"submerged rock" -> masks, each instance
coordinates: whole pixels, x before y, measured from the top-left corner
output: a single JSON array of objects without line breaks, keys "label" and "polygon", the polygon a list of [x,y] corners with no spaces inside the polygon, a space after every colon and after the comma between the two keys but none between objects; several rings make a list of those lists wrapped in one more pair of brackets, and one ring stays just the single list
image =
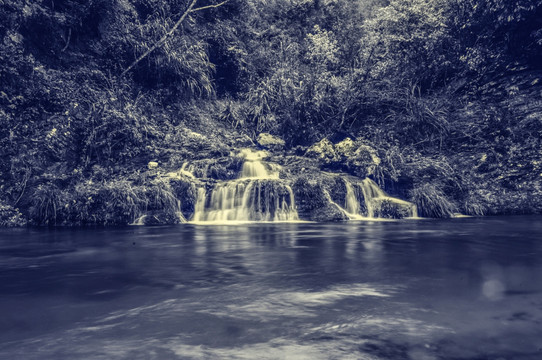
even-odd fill
[{"label": "submerged rock", "polygon": [[156,211],[149,214],[143,215],[134,221],[131,225],[145,225],[149,226],[154,225],[171,225],[183,223],[187,222],[182,214],[174,214],[166,212]]}]

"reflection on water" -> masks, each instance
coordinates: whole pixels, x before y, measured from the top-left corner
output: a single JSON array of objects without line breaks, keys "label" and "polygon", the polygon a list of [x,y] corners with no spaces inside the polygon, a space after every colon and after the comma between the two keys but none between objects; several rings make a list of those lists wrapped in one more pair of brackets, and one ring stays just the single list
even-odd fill
[{"label": "reflection on water", "polygon": [[18,359],[255,359],[517,359],[542,359],[542,217],[462,219],[328,224],[298,223],[268,224],[241,224],[233,226],[203,226],[188,224],[170,227],[137,227],[110,229],[0,230],[0,352],[3,358]]}]

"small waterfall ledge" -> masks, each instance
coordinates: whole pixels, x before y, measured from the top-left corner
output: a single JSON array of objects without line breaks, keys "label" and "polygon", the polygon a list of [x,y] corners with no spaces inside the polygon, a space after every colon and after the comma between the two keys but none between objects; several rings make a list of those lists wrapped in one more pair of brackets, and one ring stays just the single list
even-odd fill
[{"label": "small waterfall ledge", "polygon": [[[346,174],[323,172],[303,168],[296,173],[292,173],[286,162],[284,170],[277,164],[267,160],[269,155],[266,151],[247,149],[243,149],[237,153],[214,162],[210,159],[199,160],[191,163],[185,162],[180,169],[167,175],[173,181],[183,181],[188,185],[183,188],[191,188],[191,198],[186,200],[192,207],[188,214],[183,208],[186,219],[193,223],[280,222],[363,220],[418,218],[416,206],[410,202],[387,195],[373,180],[368,178],[362,179]],[[216,168],[222,168],[222,173],[218,174]],[[178,198],[184,198],[181,193]]]},{"label": "small waterfall ledge", "polygon": [[[389,218],[418,218],[418,214],[416,205],[407,201],[392,197],[386,194],[373,180],[366,178],[359,182],[353,184],[346,178],[342,180],[345,182],[346,191],[345,206],[344,210],[349,219],[354,220],[376,219]],[[399,215],[393,215],[394,213]]]},{"label": "small waterfall ledge", "polygon": [[286,221],[290,222],[299,220],[295,204],[294,194],[291,188],[284,180],[280,179],[276,166],[271,166],[262,160],[268,155],[263,151],[253,151],[249,149],[243,149],[240,154],[244,161],[238,179],[218,182],[209,193],[203,186],[198,189],[197,197],[192,222],[212,222],[216,223],[229,222],[264,221]]}]

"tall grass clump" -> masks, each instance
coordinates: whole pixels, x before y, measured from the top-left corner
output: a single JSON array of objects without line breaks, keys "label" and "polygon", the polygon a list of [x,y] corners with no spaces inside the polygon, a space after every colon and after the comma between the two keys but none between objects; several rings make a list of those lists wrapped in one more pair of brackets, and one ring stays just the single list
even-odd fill
[{"label": "tall grass clump", "polygon": [[38,185],[33,193],[31,203],[29,209],[29,216],[32,223],[39,225],[55,225],[60,224],[61,220],[62,201],[61,196],[61,192],[59,188],[53,184],[46,184],[48,183]]},{"label": "tall grass clump", "polygon": [[430,183],[416,185],[410,192],[410,201],[417,205],[419,215],[423,217],[440,218],[447,218],[452,217],[455,212],[457,212],[457,206],[449,200],[440,187]]}]

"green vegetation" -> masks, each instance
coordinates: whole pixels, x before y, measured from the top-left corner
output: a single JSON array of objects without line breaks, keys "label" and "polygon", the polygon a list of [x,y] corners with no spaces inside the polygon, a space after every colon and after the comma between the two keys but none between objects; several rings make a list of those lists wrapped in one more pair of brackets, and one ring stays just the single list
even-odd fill
[{"label": "green vegetation", "polygon": [[[0,0],[0,226],[98,224],[126,224],[144,213],[162,212],[165,218],[175,219],[180,208],[186,215],[195,204],[194,186],[165,182],[155,170],[146,169],[149,161],[159,162],[161,168],[178,169],[185,161],[224,158],[236,147],[252,146],[261,132],[269,132],[285,140],[284,153],[301,155],[310,146],[326,138],[335,144],[349,135],[357,146],[344,152],[358,155],[339,159],[330,166],[359,176],[360,163],[380,159],[368,173],[388,191],[416,203],[422,216],[448,217],[457,212],[471,215],[542,212],[542,0],[228,0],[34,0]],[[216,179],[232,177],[226,160],[211,164]],[[377,153],[358,150],[367,145]]]}]

